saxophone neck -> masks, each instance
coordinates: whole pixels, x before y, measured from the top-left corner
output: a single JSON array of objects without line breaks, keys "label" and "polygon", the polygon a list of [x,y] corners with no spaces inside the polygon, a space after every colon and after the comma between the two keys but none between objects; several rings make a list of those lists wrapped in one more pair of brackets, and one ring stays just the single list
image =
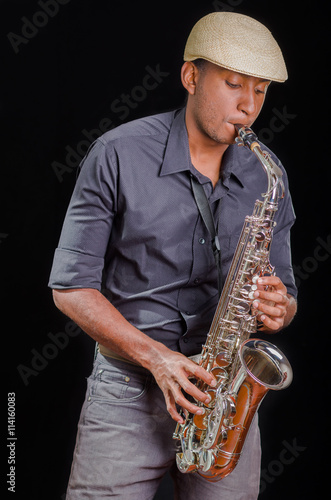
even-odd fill
[{"label": "saxophone neck", "polygon": [[262,150],[255,133],[248,127],[238,124],[235,125],[238,135],[235,142],[240,146],[244,146],[251,150],[256,156],[260,162],[268,178],[268,187],[267,191],[263,196],[266,201],[276,205],[279,199],[283,198],[285,189],[282,179],[283,172],[279,166],[274,161],[269,153]]}]

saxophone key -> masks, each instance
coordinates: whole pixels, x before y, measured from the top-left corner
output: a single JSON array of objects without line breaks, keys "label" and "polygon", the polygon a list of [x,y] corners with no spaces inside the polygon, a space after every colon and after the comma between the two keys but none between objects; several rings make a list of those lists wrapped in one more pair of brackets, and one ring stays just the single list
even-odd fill
[{"label": "saxophone key", "polygon": [[265,239],[266,238],[265,234],[261,231],[259,231],[255,236],[255,240],[260,243],[262,243]]},{"label": "saxophone key", "polygon": [[228,438],[228,434],[227,430],[223,429],[220,433],[217,444],[217,447],[220,448],[225,444],[226,444]]},{"label": "saxophone key", "polygon": [[239,292],[241,296],[245,298],[249,297],[249,294],[252,288],[253,287],[249,284],[244,284],[246,285],[243,285]]},{"label": "saxophone key", "polygon": [[216,368],[212,368],[211,373],[217,380],[217,381],[224,378],[227,378],[227,373],[225,369],[221,367],[214,367]]},{"label": "saxophone key", "polygon": [[209,401],[204,403],[207,408],[209,408],[213,407],[216,395],[216,391],[215,389],[211,389],[204,392],[209,396],[210,400]]},{"label": "saxophone key", "polygon": [[206,430],[207,428],[206,414],[201,415],[195,414],[193,418],[193,422],[196,428],[200,430]]},{"label": "saxophone key", "polygon": [[229,356],[229,353],[225,351],[221,352],[219,352],[216,356],[216,364],[220,367],[228,367],[231,361],[231,356]]}]

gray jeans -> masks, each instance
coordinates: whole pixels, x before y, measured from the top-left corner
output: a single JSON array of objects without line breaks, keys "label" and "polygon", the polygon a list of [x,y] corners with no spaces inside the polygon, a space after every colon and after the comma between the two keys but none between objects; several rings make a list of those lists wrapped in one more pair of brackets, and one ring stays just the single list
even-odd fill
[{"label": "gray jeans", "polygon": [[254,500],[258,497],[261,453],[258,424],[255,418],[248,434],[241,458],[235,470],[227,478],[215,483],[210,483],[199,475],[193,473],[183,474],[178,471],[175,462],[176,442],[171,438],[176,425],[167,412],[163,395],[150,373],[143,368],[97,354],[92,373],[88,380],[87,392],[80,418],[72,468],[67,493],[66,500],[98,500],[112,498],[123,500],[152,500],[165,473],[170,470],[174,480],[176,500]]}]

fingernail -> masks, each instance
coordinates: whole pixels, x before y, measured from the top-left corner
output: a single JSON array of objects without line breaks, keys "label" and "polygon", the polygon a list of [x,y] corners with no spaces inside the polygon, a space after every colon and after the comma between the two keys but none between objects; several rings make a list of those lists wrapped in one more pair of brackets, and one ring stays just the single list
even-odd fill
[{"label": "fingernail", "polygon": [[212,387],[215,387],[217,383],[215,379],[213,379],[210,384]]},{"label": "fingernail", "polygon": [[257,300],[253,302],[253,307],[257,309],[258,308],[259,300],[258,302]]},{"label": "fingernail", "polygon": [[265,315],[261,315],[260,317],[261,321],[263,321],[267,318],[266,317]]},{"label": "fingernail", "polygon": [[197,410],[196,414],[201,415],[203,415],[205,413],[205,409],[203,408],[199,408],[201,409]]},{"label": "fingernail", "polygon": [[205,403],[207,404],[210,403],[211,399],[212,398],[208,395],[205,399]]}]

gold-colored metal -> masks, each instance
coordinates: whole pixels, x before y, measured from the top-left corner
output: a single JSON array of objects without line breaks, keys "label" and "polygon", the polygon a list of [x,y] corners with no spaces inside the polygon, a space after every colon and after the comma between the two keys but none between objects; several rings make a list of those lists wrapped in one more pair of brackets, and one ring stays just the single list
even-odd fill
[{"label": "gold-colored metal", "polygon": [[262,194],[263,200],[256,200],[252,215],[246,217],[232,262],[214,317],[207,339],[200,356],[199,364],[209,372],[213,373],[217,381],[216,388],[211,388],[199,379],[196,384],[199,389],[210,394],[212,399],[208,405],[198,402],[205,411],[202,416],[189,413],[182,415],[185,420],[183,424],[177,424],[173,438],[180,440],[181,450],[176,457],[178,469],[182,472],[196,472],[210,481],[217,481],[227,476],[237,464],[251,423],[259,406],[269,389],[278,390],[288,387],[292,380],[292,369],[284,354],[273,344],[257,339],[250,339],[251,335],[256,332],[256,316],[251,309],[259,276],[275,274],[269,260],[273,229],[275,225],[274,216],[278,207],[278,200],[285,194],[281,170],[266,152],[261,150],[255,134],[250,128],[236,125],[238,131],[237,144],[246,146],[256,155],[267,175],[268,181],[267,193]]}]

